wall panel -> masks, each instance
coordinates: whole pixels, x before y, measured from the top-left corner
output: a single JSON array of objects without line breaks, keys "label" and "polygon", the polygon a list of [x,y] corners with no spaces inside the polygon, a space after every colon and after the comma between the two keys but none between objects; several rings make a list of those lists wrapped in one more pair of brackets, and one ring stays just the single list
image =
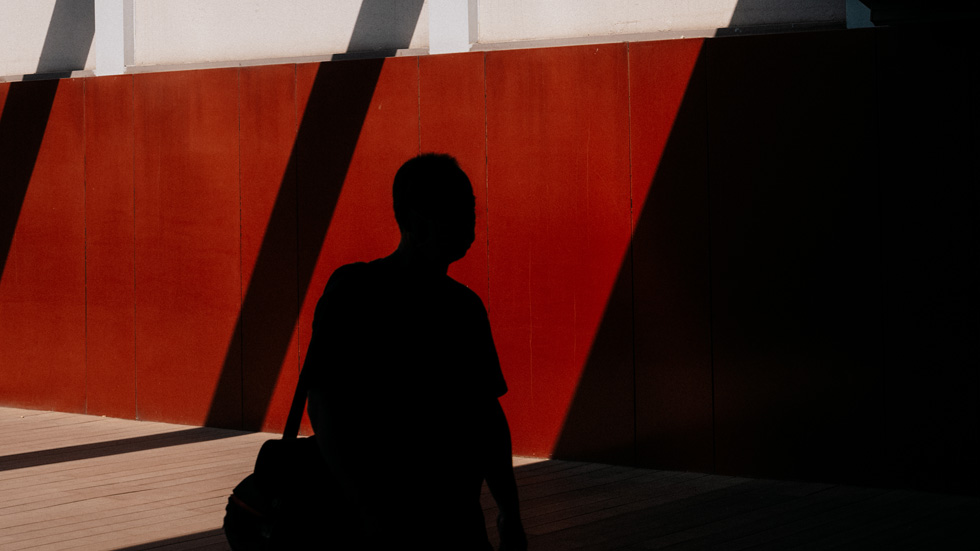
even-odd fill
[{"label": "wall panel", "polygon": [[682,40],[630,44],[631,150],[633,222],[633,277],[635,334],[637,462],[651,466],[709,471],[713,469],[712,382],[710,340],[710,313],[707,136],[705,65],[702,59],[703,40]]},{"label": "wall panel", "polygon": [[[20,205],[4,205],[3,214],[16,216],[16,226],[11,236],[0,279],[0,362],[3,367],[0,392],[6,404],[74,412],[84,412],[85,306],[83,84],[79,79],[53,82],[28,82],[6,85],[0,142],[9,161],[4,168],[3,186],[27,186],[22,190],[4,189],[3,196],[15,198],[22,193]],[[36,142],[30,138],[38,131],[37,124],[43,129],[43,139]]]},{"label": "wall panel", "polygon": [[[509,409],[516,453],[548,455],[562,435],[564,456],[630,457],[633,449],[632,359],[629,304],[606,307],[627,250],[629,237],[628,98],[625,44],[567,48],[496,52],[487,53],[487,128],[489,220],[490,304],[503,369],[511,389],[502,403]],[[573,424],[565,419],[588,361],[588,368],[602,371],[585,402],[579,403]],[[595,336],[600,323],[617,328],[609,334],[616,344],[602,343],[603,358],[594,355]]]},{"label": "wall panel", "polygon": [[290,161],[297,130],[294,64],[245,68],[241,69],[241,143],[242,271],[246,292],[242,310],[244,428],[280,431],[284,426],[299,373],[298,350],[294,329],[298,313],[296,266],[297,259],[295,166]]},{"label": "wall panel", "polygon": [[[241,427],[241,357],[240,330],[236,323],[241,304],[239,170],[238,69],[137,75],[135,79],[135,116],[136,346],[139,417],[147,419],[200,425],[206,418],[214,425]],[[211,396],[222,373],[240,382],[236,385],[223,385],[223,396]]]},{"label": "wall panel", "polygon": [[372,260],[389,254],[398,246],[399,235],[391,206],[391,183],[400,164],[419,153],[418,84],[417,60],[413,58],[390,58],[383,60],[350,61],[297,66],[297,86],[300,106],[305,108],[297,144],[299,211],[299,270],[303,300],[299,322],[300,348],[304,354],[309,343],[313,313],[327,280],[337,267],[351,262]]},{"label": "wall panel", "polygon": [[881,420],[880,307],[877,188],[873,149],[873,46],[869,32],[820,33],[717,39],[708,43],[709,168],[711,201],[712,319],[717,467],[720,472],[777,476],[873,480],[880,468]]},{"label": "wall panel", "polygon": [[136,417],[136,400],[134,282],[133,76],[85,79],[85,186],[86,332],[87,336],[86,383],[87,413],[127,418]]},{"label": "wall panel", "polygon": [[977,171],[979,121],[976,98],[980,92],[978,53],[967,29],[884,29],[876,33],[879,138],[881,191],[883,320],[886,459],[891,476],[905,484],[939,490],[955,479],[957,490],[980,490],[980,478],[975,467],[980,452],[980,293],[976,284],[980,279],[980,196],[977,192],[980,176]]}]

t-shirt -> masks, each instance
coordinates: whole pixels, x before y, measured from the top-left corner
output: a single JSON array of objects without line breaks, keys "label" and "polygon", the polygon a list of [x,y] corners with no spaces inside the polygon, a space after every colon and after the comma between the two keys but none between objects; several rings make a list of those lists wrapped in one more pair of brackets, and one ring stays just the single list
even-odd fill
[{"label": "t-shirt", "polygon": [[483,424],[487,400],[495,400],[506,391],[485,308],[477,294],[447,276],[419,278],[390,258],[342,266],[332,275],[317,306],[309,352],[313,371],[310,415],[316,435],[329,439],[321,446],[328,460],[363,495],[383,494],[395,486],[398,492],[427,496],[419,507],[442,509],[478,494],[482,475],[480,464]]}]

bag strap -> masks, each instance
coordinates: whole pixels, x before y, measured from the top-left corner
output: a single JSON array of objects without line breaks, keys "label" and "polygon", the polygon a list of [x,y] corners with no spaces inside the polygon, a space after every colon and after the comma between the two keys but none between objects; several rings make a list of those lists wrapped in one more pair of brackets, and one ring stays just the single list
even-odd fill
[{"label": "bag strap", "polygon": [[310,370],[304,367],[301,371],[295,392],[292,401],[283,434],[283,440],[295,439],[298,435],[303,412],[307,401],[308,382],[308,378],[307,374]]}]

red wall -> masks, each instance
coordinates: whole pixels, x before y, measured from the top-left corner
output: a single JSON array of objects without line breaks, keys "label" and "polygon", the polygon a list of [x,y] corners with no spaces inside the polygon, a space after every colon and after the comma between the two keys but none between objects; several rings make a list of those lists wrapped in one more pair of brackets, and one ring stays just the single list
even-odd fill
[{"label": "red wall", "polygon": [[[83,96],[84,80],[70,80],[57,82],[33,82],[0,85],[0,100],[4,100],[4,110],[0,115],[0,145],[5,146],[1,166],[3,227],[16,227],[15,232],[4,232],[0,250],[4,255],[3,272],[0,276],[0,396],[6,405],[85,412],[86,298],[86,234]],[[30,156],[30,167],[21,165]]]},{"label": "red wall", "polygon": [[[510,391],[503,402],[510,414],[514,437],[522,449],[538,455],[548,455],[558,437],[615,280],[628,248],[630,231],[629,106],[626,44],[493,52],[486,56],[489,206],[490,313]],[[610,390],[619,396],[616,420],[605,428],[603,444],[621,445],[632,440],[629,319],[626,310],[608,314],[605,321],[618,325],[621,342],[607,359],[605,371]]]},{"label": "red wall", "polygon": [[86,413],[133,418],[136,414],[137,388],[136,384],[135,289],[134,195],[133,78],[121,77],[85,79],[85,181],[85,273],[86,343],[84,403]]},{"label": "red wall", "polygon": [[[451,152],[470,176],[478,199],[477,243],[450,272],[481,295],[488,308],[510,393],[503,399],[519,453],[729,473],[977,488],[980,379],[978,375],[976,175],[976,48],[944,33],[924,46],[917,33],[876,30],[567,47],[1,84],[0,255],[0,404],[194,424],[273,430],[281,429],[309,337],[313,308],[330,273],[344,263],[386,255],[398,242],[388,191],[397,166],[420,151]],[[927,476],[908,455],[940,472]]]}]

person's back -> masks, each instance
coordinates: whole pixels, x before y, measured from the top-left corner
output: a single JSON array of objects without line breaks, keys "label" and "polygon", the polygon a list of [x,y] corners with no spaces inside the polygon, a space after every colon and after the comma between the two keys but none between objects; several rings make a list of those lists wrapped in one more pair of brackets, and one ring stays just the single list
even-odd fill
[{"label": "person's back", "polygon": [[[473,195],[467,179],[450,157],[425,155],[408,162],[395,178],[395,207],[403,242],[393,254],[377,261],[342,266],[331,277],[318,304],[307,364],[315,373],[309,404],[311,421],[326,460],[362,514],[368,533],[385,544],[419,540],[429,549],[484,549],[488,547],[479,498],[483,478],[499,480],[490,487],[507,496],[506,505],[519,528],[515,485],[509,464],[509,434],[497,398],[506,392],[484,307],[477,295],[445,274],[449,264],[463,256],[473,239]],[[431,190],[404,189],[434,183]],[[399,182],[403,198],[399,206]]]}]

